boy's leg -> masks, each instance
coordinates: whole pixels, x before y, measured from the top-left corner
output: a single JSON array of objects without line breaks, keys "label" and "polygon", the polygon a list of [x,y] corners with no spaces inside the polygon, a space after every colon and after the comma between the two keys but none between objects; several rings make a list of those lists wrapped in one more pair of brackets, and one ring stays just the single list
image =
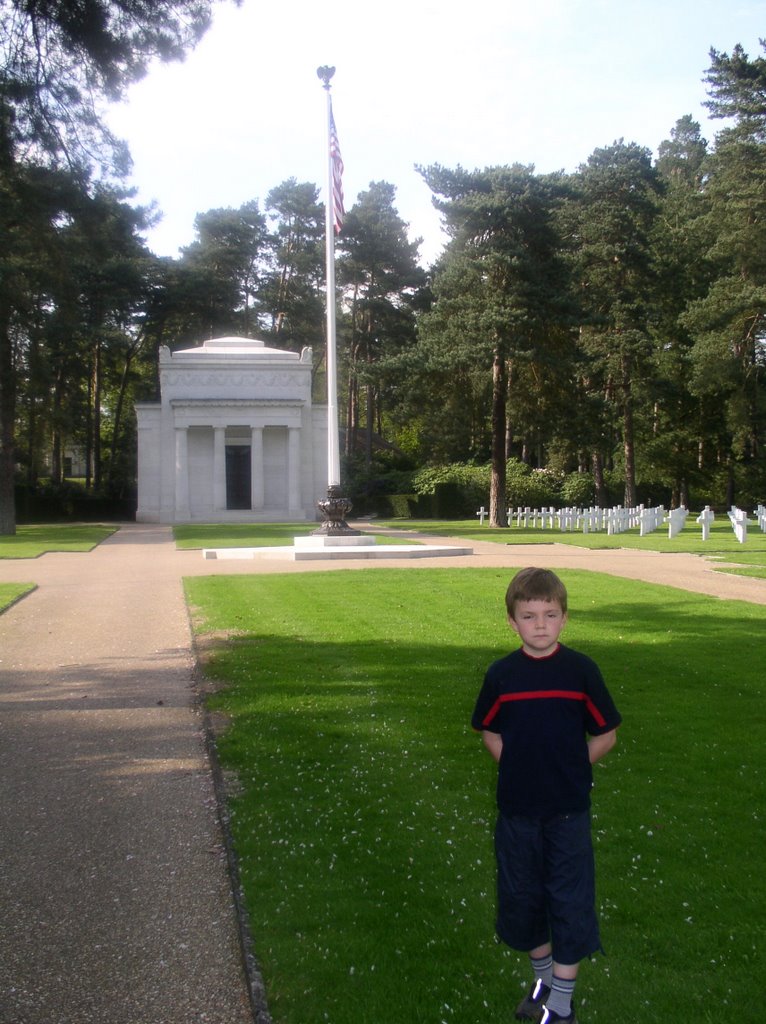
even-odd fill
[{"label": "boy's leg", "polygon": [[550,941],[544,945],[529,951],[530,963],[534,973],[535,981],[539,981],[549,989],[551,985],[553,966],[552,947]]},{"label": "boy's leg", "polygon": [[542,826],[538,820],[505,816],[500,814],[496,823],[495,839],[497,863],[497,935],[510,947],[520,951],[528,951],[535,971],[535,980],[528,993],[516,1008],[516,1020],[538,1022],[542,1014],[544,1001],[550,989],[550,978],[539,979],[552,969],[552,955],[546,910],[543,871]]},{"label": "boy's leg", "polygon": [[543,874],[542,832],[540,822],[533,819],[509,817],[500,814],[496,822],[495,847],[497,862],[497,914],[496,929],[499,938],[510,947],[520,951],[541,948],[551,940],[545,905],[546,901]]},{"label": "boy's leg", "polygon": [[545,1002],[546,1009],[560,1018],[566,1019],[572,1017],[572,1000],[579,964],[573,964],[567,965],[554,962],[550,992]]},{"label": "boy's leg", "polygon": [[551,944],[548,942],[529,951],[528,955],[534,975],[534,980],[526,996],[517,1006],[515,1015],[517,1020],[538,1022],[543,1015],[545,1002],[549,995],[551,987],[553,961]]},{"label": "boy's leg", "polygon": [[588,811],[546,821],[545,838],[546,860],[546,900],[551,929],[552,951],[555,965],[561,966],[560,976],[569,980],[576,976],[579,963],[599,950],[601,946],[598,922],[595,905],[595,867]]},{"label": "boy's leg", "polygon": [[551,990],[545,1002],[548,1013],[542,1017],[544,1024],[561,1020],[573,1020],[572,998],[580,961],[600,949],[600,939],[595,907],[595,879],[589,814],[585,812],[546,822],[546,863],[548,904],[552,925],[553,964]]}]

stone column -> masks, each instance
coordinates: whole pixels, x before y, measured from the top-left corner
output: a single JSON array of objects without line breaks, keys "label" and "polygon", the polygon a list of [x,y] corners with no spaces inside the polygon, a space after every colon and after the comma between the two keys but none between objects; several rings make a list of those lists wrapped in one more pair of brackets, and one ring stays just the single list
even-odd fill
[{"label": "stone column", "polygon": [[262,510],[265,502],[264,481],[263,429],[258,427],[251,427],[251,506],[253,510]]},{"label": "stone column", "polygon": [[213,505],[214,511],[224,511],[226,507],[226,484],[225,427],[215,426],[214,431],[213,470]]},{"label": "stone column", "polygon": [[190,516],[189,490],[188,455],[188,427],[175,427],[175,506],[174,521],[188,520]]},{"label": "stone column", "polygon": [[297,514],[302,510],[301,501],[300,428],[289,427],[288,432],[288,513]]}]

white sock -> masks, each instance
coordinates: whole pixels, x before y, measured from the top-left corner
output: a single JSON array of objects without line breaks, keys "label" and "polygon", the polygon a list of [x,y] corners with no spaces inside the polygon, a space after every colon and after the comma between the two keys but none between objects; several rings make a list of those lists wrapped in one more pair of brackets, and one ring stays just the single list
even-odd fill
[{"label": "white sock", "polygon": [[546,1008],[555,1013],[561,1017],[566,1017],[570,1016],[572,1008],[572,997],[575,986],[575,979],[564,979],[559,977],[554,974],[552,978],[550,995],[546,1001]]}]

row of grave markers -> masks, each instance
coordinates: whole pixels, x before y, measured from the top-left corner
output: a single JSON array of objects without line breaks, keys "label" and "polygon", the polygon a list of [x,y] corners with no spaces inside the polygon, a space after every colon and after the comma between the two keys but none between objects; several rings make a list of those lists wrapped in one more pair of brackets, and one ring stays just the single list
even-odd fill
[{"label": "row of grave markers", "polygon": [[[683,529],[689,513],[686,508],[681,507],[667,511],[662,505],[648,508],[641,505],[630,509],[617,506],[607,510],[596,507],[584,509],[572,508],[557,509],[551,508],[533,509],[529,507],[506,510],[507,524],[519,528],[558,529],[565,532],[577,530],[587,533],[606,530],[608,535],[618,534],[630,529],[639,528],[640,536],[645,536],[668,523],[668,537],[672,539]],[[746,541],[749,522],[746,512],[734,506],[729,510],[728,515],[737,540],[742,544]],[[695,520],[701,526],[702,540],[708,540],[715,515],[710,506],[706,506]],[[754,513],[756,525],[766,534],[766,506],[760,504]],[[482,526],[489,514],[483,505],[476,513]]]}]

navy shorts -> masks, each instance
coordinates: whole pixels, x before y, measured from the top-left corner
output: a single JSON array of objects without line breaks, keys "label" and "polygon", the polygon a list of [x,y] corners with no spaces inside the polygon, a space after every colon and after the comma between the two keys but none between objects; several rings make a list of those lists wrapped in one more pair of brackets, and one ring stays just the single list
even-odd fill
[{"label": "navy shorts", "polygon": [[598,922],[595,909],[595,873],[589,811],[542,819],[499,814],[495,832],[495,846],[497,862],[497,933],[501,940],[515,949],[526,953],[551,941],[554,961],[563,964],[574,964],[601,949]]}]

